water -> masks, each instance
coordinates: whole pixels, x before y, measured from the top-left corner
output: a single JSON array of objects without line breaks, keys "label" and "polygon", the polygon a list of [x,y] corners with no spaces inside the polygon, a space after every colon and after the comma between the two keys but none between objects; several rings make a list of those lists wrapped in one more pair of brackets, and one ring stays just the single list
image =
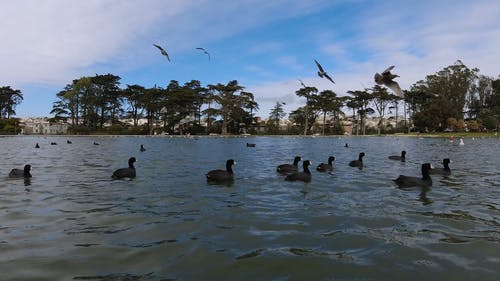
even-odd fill
[{"label": "water", "polygon": [[[312,138],[292,137],[205,138],[131,137],[25,137],[0,137],[0,174],[0,271],[2,280],[417,280],[497,280],[500,272],[500,164],[500,140],[496,138],[466,139],[463,147],[441,138],[351,137]],[[336,157],[334,172],[325,174],[313,171],[312,183],[285,182],[274,170],[278,164],[291,162],[296,154],[311,160],[314,167],[332,155]],[[419,190],[398,190],[391,180],[402,174],[419,176],[421,163],[430,162],[438,168],[445,157],[452,158],[450,177],[433,176],[433,188],[423,195]],[[212,169],[223,168],[228,157],[235,159],[235,183],[231,186],[207,185],[203,174]],[[136,156],[137,179],[111,181],[112,170],[126,166],[130,156]],[[29,182],[7,179],[9,170],[30,163],[33,177]],[[347,166],[362,150],[366,153],[364,170]],[[387,160],[387,155],[398,155],[404,149],[409,160],[405,163]],[[255,148],[246,148],[246,142],[257,144]],[[146,152],[139,152],[140,143],[145,145]],[[41,149],[33,148],[38,141]],[[58,145],[49,145],[54,140]]]}]

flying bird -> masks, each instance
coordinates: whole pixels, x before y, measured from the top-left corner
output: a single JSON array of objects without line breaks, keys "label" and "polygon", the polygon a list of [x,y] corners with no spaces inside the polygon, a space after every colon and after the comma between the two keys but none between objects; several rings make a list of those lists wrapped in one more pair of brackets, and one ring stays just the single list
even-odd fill
[{"label": "flying bird", "polygon": [[195,49],[203,51],[208,57],[209,61],[210,59],[210,55],[204,48],[198,47]]},{"label": "flying bird", "polygon": [[327,73],[319,63],[318,61],[314,59],[315,62],[318,68],[318,73],[317,71],[318,76],[322,78],[326,78],[331,81],[331,82],[335,84],[335,82],[333,80]]},{"label": "flying bird", "polygon": [[168,54],[161,46],[154,44],[152,45],[154,46],[160,50],[161,54],[165,56],[170,63],[170,58]]},{"label": "flying bird", "polygon": [[298,80],[302,86],[302,87],[306,88],[306,86],[301,79],[298,79]]},{"label": "flying bird", "polygon": [[394,78],[399,77],[399,75],[395,75],[390,72],[395,66],[390,66],[380,74],[378,73],[374,74],[374,79],[377,84],[382,85],[382,84],[389,88],[398,96],[403,98],[405,96],[404,95],[398,83],[393,80]]}]

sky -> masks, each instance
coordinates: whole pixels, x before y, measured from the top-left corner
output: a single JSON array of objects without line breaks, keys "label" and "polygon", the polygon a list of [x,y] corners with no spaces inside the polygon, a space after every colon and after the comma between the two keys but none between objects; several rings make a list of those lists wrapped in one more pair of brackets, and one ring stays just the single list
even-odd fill
[{"label": "sky", "polygon": [[[500,72],[500,1],[494,0],[463,1],[459,0],[265,0],[94,0],[77,1],[57,0],[0,0],[0,86],[9,86],[22,92],[24,100],[16,108],[16,117],[51,116],[52,105],[57,99],[56,94],[77,78],[109,73],[121,77],[120,87],[136,84],[146,87],[166,87],[172,79],[182,84],[192,80],[199,80],[203,86],[237,80],[245,91],[253,93],[259,108],[256,115],[266,119],[276,102],[284,102],[287,114],[306,103],[294,94],[301,86],[298,79],[321,90],[331,90],[344,97],[349,90],[360,90],[374,86],[373,75],[395,64],[394,73],[400,75],[396,80],[404,90],[416,82],[460,60],[470,68],[478,68],[481,74],[497,78]],[[335,84],[318,76],[314,59],[318,60],[334,80]],[[152,45],[161,45],[170,55],[171,63]],[[202,52],[196,47],[202,47],[210,53],[211,59]]]}]

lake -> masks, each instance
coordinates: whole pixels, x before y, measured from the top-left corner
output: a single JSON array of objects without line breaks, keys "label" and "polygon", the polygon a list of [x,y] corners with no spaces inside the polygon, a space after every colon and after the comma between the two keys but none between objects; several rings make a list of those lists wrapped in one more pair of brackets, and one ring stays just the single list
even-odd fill
[{"label": "lake", "polygon": [[[498,280],[500,272],[500,138],[464,139],[464,146],[443,138],[389,137],[250,137],[242,138],[204,137],[98,137],[16,136],[0,138],[0,177],[0,271],[2,280],[474,280]],[[419,176],[421,164],[427,162],[442,168],[442,158],[451,158],[452,176],[432,175],[433,187],[427,192],[398,189],[392,180],[401,174]],[[311,183],[289,182],[275,172],[277,164],[291,163],[296,155],[313,162]],[[210,170],[224,168],[228,158],[236,160],[234,183],[229,186],[207,185],[204,174]],[[130,180],[111,180],[114,169],[125,167],[130,156],[136,157],[137,178]],[[22,168],[24,164],[32,164],[31,181],[6,178],[11,168]],[[314,170],[317,164],[327,161],[329,155],[336,156],[333,173],[320,173]],[[366,153],[363,170],[347,166],[362,151]],[[407,162],[390,161],[388,155],[399,155],[401,150],[407,150]],[[246,147],[246,142],[255,143],[256,147]],[[138,151],[141,144],[146,148],[145,152]]]}]

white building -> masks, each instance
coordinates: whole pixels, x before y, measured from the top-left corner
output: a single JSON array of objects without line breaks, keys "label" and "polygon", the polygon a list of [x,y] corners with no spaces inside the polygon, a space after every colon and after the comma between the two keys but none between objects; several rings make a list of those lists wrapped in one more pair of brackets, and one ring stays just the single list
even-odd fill
[{"label": "white building", "polygon": [[68,132],[69,124],[61,121],[57,123],[50,123],[47,118],[33,118],[22,118],[20,121],[21,130],[21,134],[67,134]]}]

